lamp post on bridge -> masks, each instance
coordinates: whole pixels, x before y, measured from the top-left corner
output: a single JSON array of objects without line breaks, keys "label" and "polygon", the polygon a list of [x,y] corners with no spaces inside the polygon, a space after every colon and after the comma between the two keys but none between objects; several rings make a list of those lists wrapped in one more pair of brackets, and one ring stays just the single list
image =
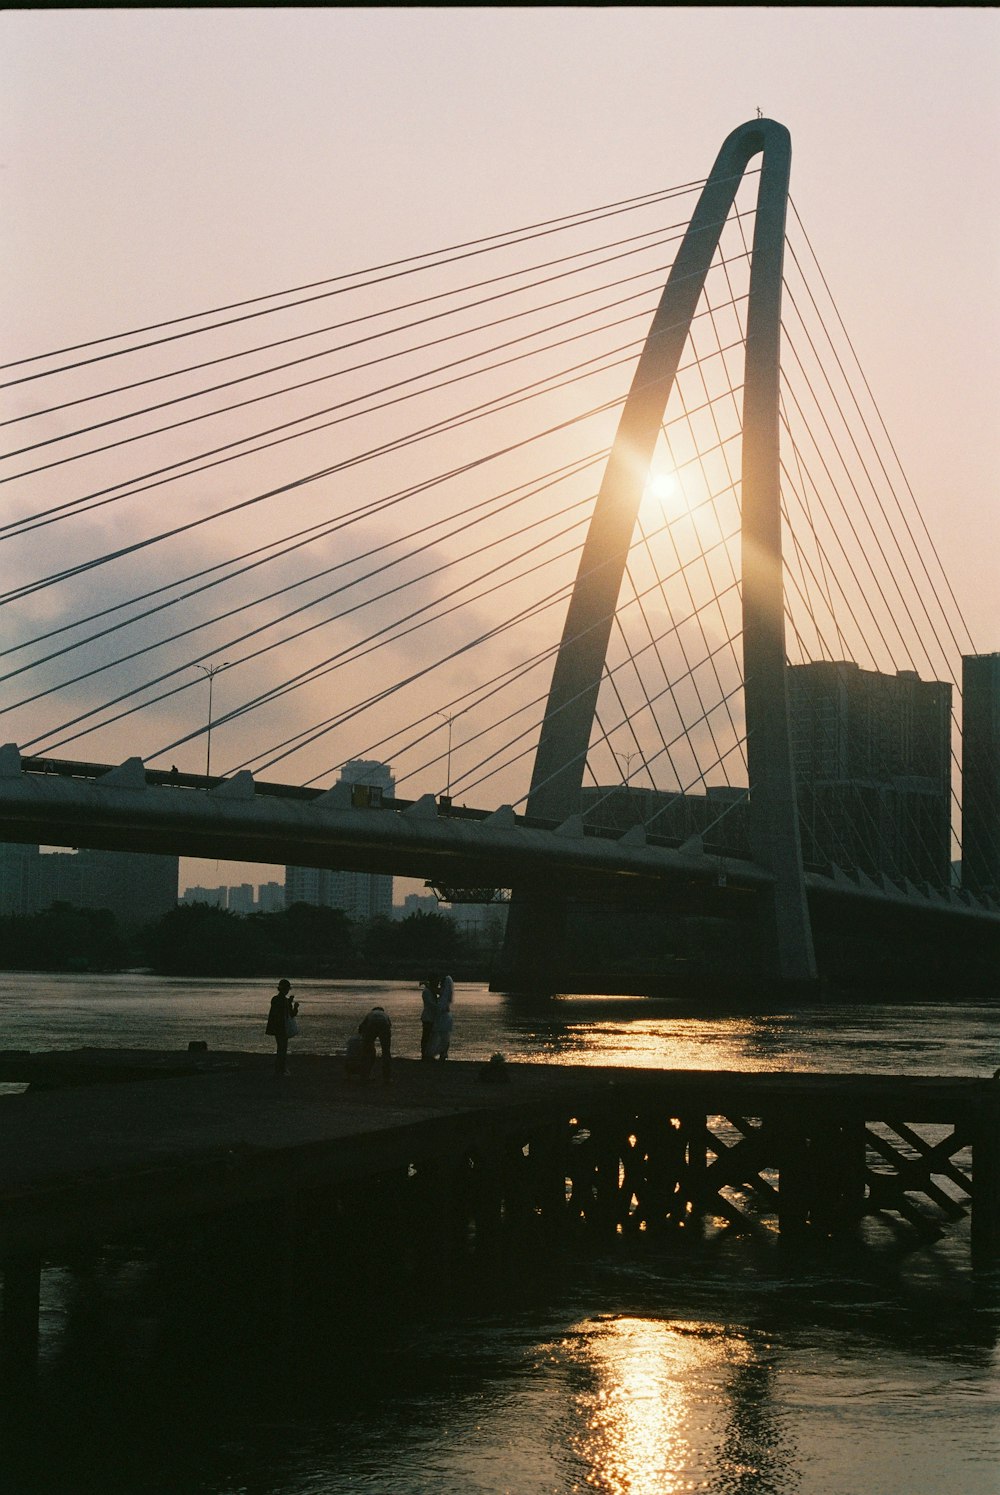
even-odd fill
[{"label": "lamp post on bridge", "polygon": [[229,666],[227,661],[213,665],[205,665],[199,664],[195,666],[207,677],[209,690],[208,699],[207,734],[206,751],[206,779],[210,777],[211,741],[213,714],[213,690],[214,676]]},{"label": "lamp post on bridge", "polygon": [[[631,763],[635,757],[641,756],[637,750],[626,751],[612,750],[616,759],[619,763],[624,762],[624,770],[622,781],[624,796],[621,814],[623,820],[627,827],[631,828],[633,824],[642,822],[642,807],[633,800],[631,790]],[[635,810],[636,819],[631,818]]]},{"label": "lamp post on bridge", "polygon": [[448,730],[446,770],[446,783],[445,796],[450,798],[451,788],[451,768],[452,734],[454,715],[438,711],[434,713],[447,722]]},{"label": "lamp post on bridge", "polygon": [[629,752],[620,752],[615,749],[615,757],[620,760],[624,760],[625,766],[625,774],[623,778],[623,785],[626,789],[630,788],[630,769],[631,761],[638,755],[635,751]]}]

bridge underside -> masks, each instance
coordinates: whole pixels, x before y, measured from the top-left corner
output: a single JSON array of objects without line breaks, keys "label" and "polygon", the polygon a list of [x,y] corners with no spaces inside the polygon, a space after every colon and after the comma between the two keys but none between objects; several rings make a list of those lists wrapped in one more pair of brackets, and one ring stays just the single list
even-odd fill
[{"label": "bridge underside", "polygon": [[[584,827],[578,817],[562,826],[529,822],[506,806],[494,812],[460,809],[428,795],[417,801],[382,800],[374,804],[355,802],[348,784],[325,791],[256,782],[246,773],[225,781],[146,770],[137,758],[119,766],[22,762],[15,748],[0,749],[0,841],[324,868],[410,877],[454,887],[504,887],[557,877],[560,887],[601,889],[619,880],[630,889],[659,889],[677,882],[717,883],[718,857],[706,855],[700,845],[681,847]],[[731,863],[731,881],[742,887],[768,886],[769,875],[748,862]]]},{"label": "bridge underside", "polygon": [[[536,958],[526,981],[523,968],[511,975],[498,963],[491,985],[494,990],[512,991],[530,1000],[558,993],[664,996],[765,1010],[797,998],[789,983],[776,981],[760,941],[760,892],[679,882],[655,892],[573,889],[560,899],[557,922],[552,899],[525,888],[521,908],[538,908],[539,918],[527,937],[537,939]],[[802,988],[802,1000],[949,1001],[963,998],[996,999],[1000,956],[1000,919],[962,918],[946,907],[887,895],[880,902],[848,893],[824,876],[807,873],[807,895],[821,983]]]},{"label": "bridge underside", "polygon": [[[697,843],[679,847],[646,843],[642,836],[599,833],[576,817],[560,826],[533,825],[507,807],[491,813],[442,805],[433,798],[357,806],[346,785],[327,792],[256,783],[245,774],[230,780],[177,779],[144,768],[136,759],[120,766],[22,763],[15,750],[0,750],[0,841],[317,867],[405,876],[455,887],[519,887],[521,914],[531,919],[529,981],[497,965],[493,989],[548,993],[566,991],[649,995],[686,988],[700,997],[777,995],[759,946],[761,902],[770,896],[771,879],[751,863],[707,854]],[[806,879],[821,974],[833,989],[938,996],[981,989],[991,996],[1000,964],[1000,915],[968,900],[834,875],[809,874]]]}]

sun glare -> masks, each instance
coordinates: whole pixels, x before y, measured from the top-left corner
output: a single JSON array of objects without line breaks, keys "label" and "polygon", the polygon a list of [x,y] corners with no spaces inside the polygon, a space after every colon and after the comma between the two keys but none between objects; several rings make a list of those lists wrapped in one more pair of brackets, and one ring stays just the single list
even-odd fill
[{"label": "sun glare", "polygon": [[649,484],[649,492],[652,497],[663,502],[677,497],[680,492],[680,486],[675,473],[658,472],[652,475]]},{"label": "sun glare", "polygon": [[647,524],[662,525],[665,520],[668,524],[688,511],[687,499],[679,477],[673,470],[654,469],[650,474],[645,485],[641,507],[641,511]]}]

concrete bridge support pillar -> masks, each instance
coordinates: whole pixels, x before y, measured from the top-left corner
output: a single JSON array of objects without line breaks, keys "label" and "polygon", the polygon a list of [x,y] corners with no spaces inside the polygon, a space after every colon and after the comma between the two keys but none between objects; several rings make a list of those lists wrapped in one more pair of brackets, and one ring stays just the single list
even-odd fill
[{"label": "concrete bridge support pillar", "polygon": [[813,983],[817,974],[804,879],[788,713],[781,530],[779,408],[782,271],[791,144],[784,131],[763,157],[752,251],[752,275],[748,309],[743,416],[741,541],[744,684],[750,800],[750,844],[754,860],[774,874],[773,891],[760,899],[760,924],[764,975],[787,985]]},{"label": "concrete bridge support pillar", "polygon": [[548,885],[520,885],[510,903],[504,940],[491,981],[491,990],[515,992],[524,996],[549,996],[566,988],[567,955],[566,948],[567,901]]},{"label": "concrete bridge support pillar", "polygon": [[[760,119],[742,125],[724,142],[676,256],[636,368],[587,535],[555,665],[527,802],[528,815],[562,823],[579,812],[581,788],[606,654],[636,520],[668,400],[722,230],[750,160],[763,155],[749,289],[743,429],[744,678],[747,713],[752,853],[774,877],[773,893],[761,899],[761,965],[767,981],[801,984],[815,981],[816,969],[803,877],[787,715],[781,549],[778,394],[782,265],[791,144],[787,130],[775,121]],[[539,987],[539,910],[522,920],[523,890],[514,888],[504,954],[493,987],[514,992]],[[559,891],[541,896],[545,908],[556,914]],[[561,989],[556,976],[549,990]]]}]

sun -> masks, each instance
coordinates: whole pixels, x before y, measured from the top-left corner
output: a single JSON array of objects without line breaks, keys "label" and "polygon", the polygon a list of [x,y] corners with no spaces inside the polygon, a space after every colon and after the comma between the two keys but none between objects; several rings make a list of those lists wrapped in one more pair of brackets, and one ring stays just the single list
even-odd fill
[{"label": "sun", "polygon": [[682,484],[676,472],[668,469],[658,468],[651,471],[644,488],[641,511],[647,523],[661,525],[665,522],[669,523],[687,510],[687,503]]},{"label": "sun", "polygon": [[650,475],[648,486],[648,491],[651,497],[662,502],[673,499],[679,495],[680,487],[677,477],[674,473],[660,471]]}]

